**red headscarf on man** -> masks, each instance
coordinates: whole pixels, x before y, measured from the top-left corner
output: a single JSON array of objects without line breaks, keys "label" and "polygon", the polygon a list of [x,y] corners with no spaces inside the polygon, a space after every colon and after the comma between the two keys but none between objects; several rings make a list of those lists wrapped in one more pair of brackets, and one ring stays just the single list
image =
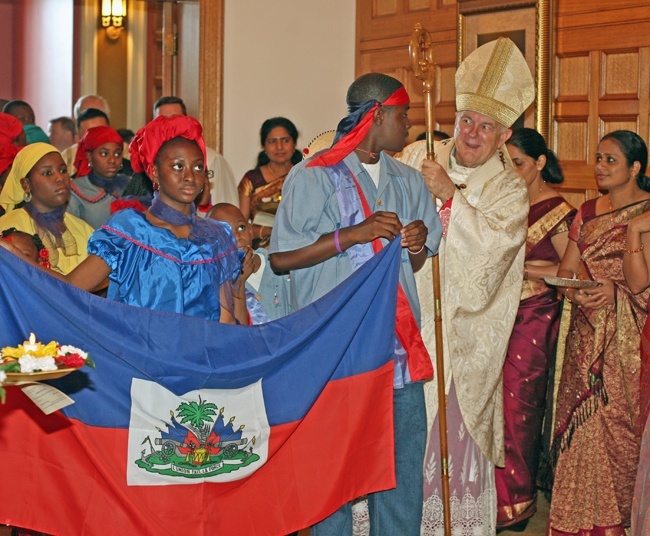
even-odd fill
[{"label": "red headscarf on man", "polygon": [[[329,149],[311,159],[305,166],[309,167],[330,166],[336,164],[345,158],[349,154],[362,142],[372,126],[375,112],[380,106],[393,106],[409,104],[410,100],[407,92],[402,85],[385,100],[381,104],[377,101],[370,101],[371,107],[368,112],[360,117],[356,118],[356,124],[347,125],[350,129]],[[340,130],[337,127],[337,136]]]},{"label": "red headscarf on man", "polygon": [[113,128],[109,126],[97,126],[87,130],[83,137],[78,144],[77,152],[75,157],[74,166],[77,170],[76,177],[85,177],[92,171],[86,153],[91,152],[106,143],[115,143],[122,147],[123,140],[117,131]]},{"label": "red headscarf on man", "polygon": [[196,142],[202,153],[205,162],[206,154],[205,145],[202,134],[202,127],[197,120],[189,116],[178,115],[169,117],[159,116],[138,131],[129,146],[132,167],[135,172],[140,173],[144,171],[151,179],[153,165],[162,145],[175,138],[180,137]]}]

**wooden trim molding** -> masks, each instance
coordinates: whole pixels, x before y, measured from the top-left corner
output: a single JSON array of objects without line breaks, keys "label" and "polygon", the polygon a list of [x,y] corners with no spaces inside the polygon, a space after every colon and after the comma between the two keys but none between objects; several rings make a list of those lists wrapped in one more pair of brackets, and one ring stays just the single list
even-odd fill
[{"label": "wooden trim molding", "polygon": [[203,126],[206,145],[215,148],[218,152],[222,152],[223,140],[223,82],[224,60],[223,52],[224,46],[224,8],[225,0],[200,0],[199,47],[199,119]]}]

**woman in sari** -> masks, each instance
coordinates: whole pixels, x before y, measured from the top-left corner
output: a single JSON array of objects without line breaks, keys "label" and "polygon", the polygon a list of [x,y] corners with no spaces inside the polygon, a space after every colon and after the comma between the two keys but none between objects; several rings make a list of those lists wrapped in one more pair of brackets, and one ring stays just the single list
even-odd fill
[{"label": "woman in sari", "polygon": [[558,265],[567,246],[569,225],[576,211],[550,184],[560,184],[564,179],[560,165],[554,153],[549,150],[542,136],[535,129],[522,128],[515,131],[506,144],[517,173],[526,181],[530,202],[524,276],[520,305],[511,337],[503,371],[506,460],[505,468],[496,468],[497,510],[497,527],[523,526],[536,511],[536,481],[549,370],[554,357],[558,334],[561,305],[555,287],[548,287],[542,278],[557,275]]},{"label": "woman in sari", "polygon": [[[633,500],[631,526],[633,536],[641,536],[650,534],[650,427],[647,422],[650,415],[650,316],[648,316],[641,335],[640,417],[638,422],[641,428],[642,440],[637,476]],[[623,270],[631,292],[640,293],[650,287],[650,210],[632,219],[628,225],[627,232],[627,248],[625,252],[623,263]]]},{"label": "woman in sari", "polygon": [[0,193],[0,203],[7,212],[4,216],[0,217],[0,229],[13,227],[29,234],[37,234],[47,249],[52,270],[62,274],[68,274],[87,257],[87,243],[93,229],[81,219],[65,212],[70,196],[70,180],[67,169],[60,152],[54,146],[43,143],[35,143],[26,146],[19,152],[14,161],[5,186]]},{"label": "woman in sari", "polygon": [[[296,149],[298,132],[294,124],[288,119],[280,117],[265,120],[260,131],[261,144],[264,149],[258,154],[257,167],[245,173],[238,187],[240,209],[246,218],[253,222],[254,247],[266,247],[269,242],[272,229],[272,221],[281,197],[281,192],[284,181],[292,167],[302,160],[302,153]],[[256,219],[257,212],[264,213],[265,219],[260,216]]]},{"label": "woman in sari", "polygon": [[555,425],[551,456],[556,462],[548,531],[549,535],[579,534],[583,536],[595,534],[611,536],[623,535],[630,524],[632,499],[640,446],[639,416],[640,334],[646,319],[646,306],[650,290],[635,295],[623,276],[623,257],[633,251],[626,241],[627,227],[631,219],[650,209],[650,182],[644,173],[647,165],[647,147],[638,135],[629,131],[615,131],[601,138],[596,156],[595,174],[599,189],[607,190],[607,194],[582,204],[569,232],[569,243],[558,272],[558,276],[596,281],[602,285],[583,288],[572,286],[562,287],[562,292],[573,305],[556,405]]}]

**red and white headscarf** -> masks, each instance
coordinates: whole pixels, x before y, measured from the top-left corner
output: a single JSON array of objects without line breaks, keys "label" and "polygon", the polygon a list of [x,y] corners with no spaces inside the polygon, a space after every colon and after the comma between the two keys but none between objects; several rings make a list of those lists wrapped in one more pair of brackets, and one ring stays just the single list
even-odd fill
[{"label": "red and white headscarf", "polygon": [[170,117],[159,116],[150,122],[136,133],[129,147],[131,159],[131,166],[136,173],[145,172],[151,179],[154,163],[162,145],[175,138],[180,137],[196,142],[202,152],[205,163],[206,154],[205,145],[202,134],[202,127],[194,117],[178,115]]}]

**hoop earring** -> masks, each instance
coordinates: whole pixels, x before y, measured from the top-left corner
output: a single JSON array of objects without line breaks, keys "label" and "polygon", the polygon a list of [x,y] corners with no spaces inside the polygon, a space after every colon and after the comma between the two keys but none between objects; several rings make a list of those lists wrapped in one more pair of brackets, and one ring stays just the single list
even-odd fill
[{"label": "hoop earring", "polygon": [[157,182],[153,182],[153,187],[154,191],[158,191],[159,189],[159,183]]},{"label": "hoop earring", "polygon": [[24,194],[24,202],[27,203],[31,202],[32,198],[32,196],[31,192],[27,191],[25,191]]}]

